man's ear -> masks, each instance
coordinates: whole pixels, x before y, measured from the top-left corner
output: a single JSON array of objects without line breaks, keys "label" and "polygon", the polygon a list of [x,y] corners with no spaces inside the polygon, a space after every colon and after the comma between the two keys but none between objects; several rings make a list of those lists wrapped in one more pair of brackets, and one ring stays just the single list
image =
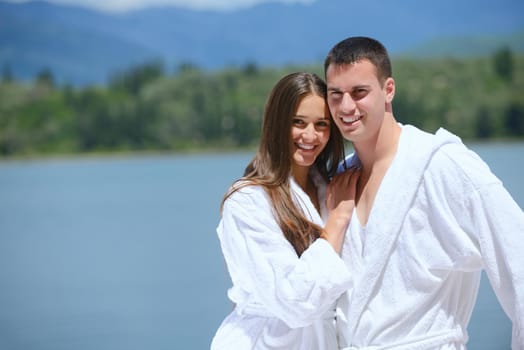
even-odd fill
[{"label": "man's ear", "polygon": [[386,94],[386,101],[387,103],[391,103],[394,97],[395,93],[395,82],[393,78],[392,77],[388,77],[384,83],[384,90]]}]

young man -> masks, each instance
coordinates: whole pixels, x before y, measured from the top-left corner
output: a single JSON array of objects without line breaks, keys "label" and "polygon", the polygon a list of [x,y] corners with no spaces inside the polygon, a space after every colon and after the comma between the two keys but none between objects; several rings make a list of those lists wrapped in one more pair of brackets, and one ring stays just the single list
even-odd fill
[{"label": "young man", "polygon": [[395,119],[392,108],[395,86],[388,54],[382,44],[371,38],[353,37],[342,41],[332,48],[325,61],[325,72],[328,89],[328,104],[336,124],[346,139],[352,142],[356,152],[346,160],[346,167],[361,166],[361,172],[357,187],[357,202],[341,254],[354,276],[354,285],[339,301],[337,311],[337,329],[342,349],[465,349],[467,338],[467,326],[476,300],[482,268],[486,271],[492,286],[503,308],[513,323],[512,349],[524,349],[524,213],[482,160],[462,144],[459,138],[441,128],[434,136],[409,125],[400,125]]}]

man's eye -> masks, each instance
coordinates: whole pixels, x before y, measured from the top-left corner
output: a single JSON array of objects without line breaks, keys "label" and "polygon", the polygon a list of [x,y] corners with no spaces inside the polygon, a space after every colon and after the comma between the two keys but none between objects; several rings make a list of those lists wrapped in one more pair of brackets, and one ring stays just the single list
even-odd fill
[{"label": "man's eye", "polygon": [[366,96],[368,92],[368,90],[364,89],[358,89],[354,91],[353,92],[353,98],[356,100],[360,99]]}]

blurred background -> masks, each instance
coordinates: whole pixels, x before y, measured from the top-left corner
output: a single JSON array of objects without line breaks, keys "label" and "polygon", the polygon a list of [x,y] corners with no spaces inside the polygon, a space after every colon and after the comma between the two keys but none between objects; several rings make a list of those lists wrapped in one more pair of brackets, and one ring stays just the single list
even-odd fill
[{"label": "blurred background", "polygon": [[[397,88],[393,109],[398,120],[433,132],[441,126],[457,134],[486,161],[523,208],[524,190],[520,177],[524,155],[524,2],[515,0],[416,1],[288,0],[203,0],[190,2],[173,0],[108,0],[0,1],[0,286],[0,349],[206,349],[217,327],[232,307],[225,294],[230,283],[215,232],[221,198],[232,181],[240,176],[258,141],[263,107],[269,90],[282,75],[299,69],[323,74],[322,63],[327,50],[347,36],[364,35],[378,38],[390,51]],[[511,327],[484,277],[469,331],[471,349],[509,349]]]}]

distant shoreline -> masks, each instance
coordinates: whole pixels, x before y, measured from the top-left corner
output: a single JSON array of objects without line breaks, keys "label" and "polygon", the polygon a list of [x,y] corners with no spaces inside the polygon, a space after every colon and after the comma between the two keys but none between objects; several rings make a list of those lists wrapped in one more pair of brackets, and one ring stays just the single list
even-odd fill
[{"label": "distant shoreline", "polygon": [[201,156],[216,154],[234,154],[256,152],[256,147],[247,148],[223,148],[219,149],[213,148],[193,148],[185,150],[163,150],[123,151],[108,151],[86,152],[59,153],[49,154],[41,154],[37,153],[24,155],[0,156],[0,163],[14,161],[22,161],[47,160],[51,161],[55,160],[82,159],[100,159],[123,158],[152,157],[160,157],[181,156],[185,157],[194,155]]},{"label": "distant shoreline", "polygon": [[[182,150],[153,150],[113,151],[79,152],[64,153],[42,154],[37,153],[22,155],[0,156],[0,164],[3,163],[23,161],[62,161],[84,159],[88,160],[91,159],[134,158],[147,157],[170,157],[175,156],[180,157],[197,156],[216,155],[231,154],[250,153],[254,154],[256,151],[256,147],[226,147],[218,149],[209,147],[190,148]],[[469,147],[488,145],[495,145],[500,146],[524,143],[524,138],[502,138],[500,139],[493,139],[485,140],[479,139],[462,141]],[[346,142],[347,148],[351,148],[350,144]]]}]

